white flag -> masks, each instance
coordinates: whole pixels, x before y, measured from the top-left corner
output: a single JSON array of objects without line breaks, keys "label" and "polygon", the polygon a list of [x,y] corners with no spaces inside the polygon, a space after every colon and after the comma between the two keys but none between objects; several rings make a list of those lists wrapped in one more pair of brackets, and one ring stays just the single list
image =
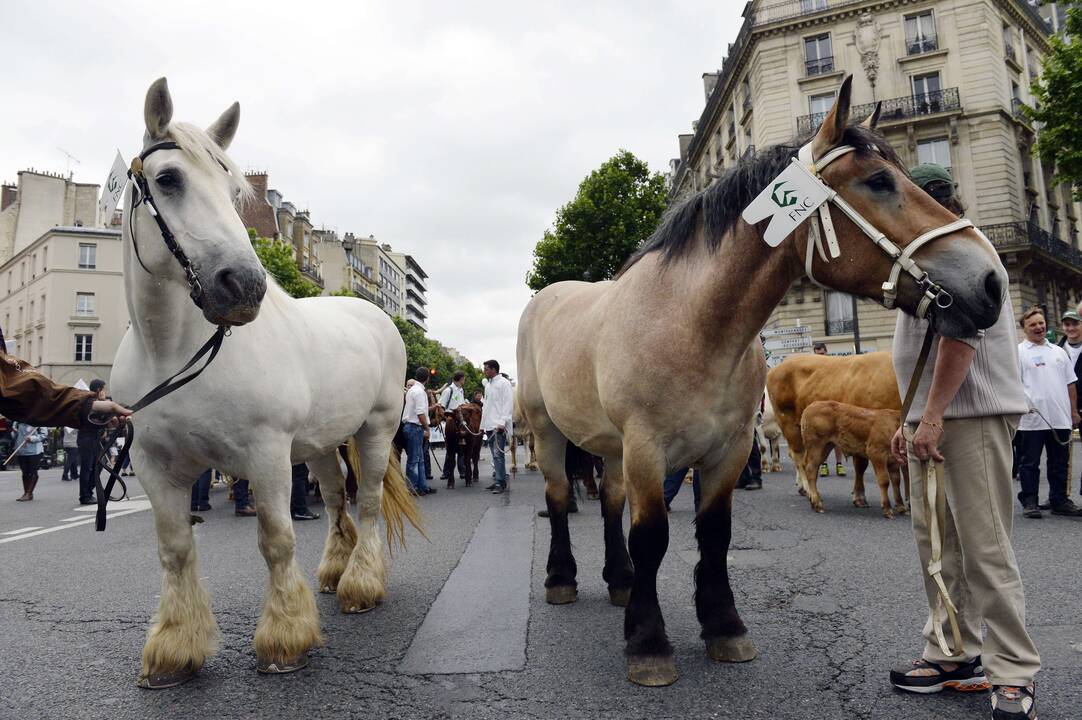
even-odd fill
[{"label": "white flag", "polygon": [[770,217],[771,221],[763,237],[768,246],[776,247],[805,220],[812,216],[815,210],[829,198],[830,192],[826,185],[811,173],[805,165],[794,159],[791,165],[773,180],[767,186],[743,211],[742,216],[748,224],[756,224]]},{"label": "white flag", "polygon": [[127,165],[118,149],[115,160],[103,187],[99,205],[99,224],[104,227],[109,226],[112,220],[113,213],[123,192],[127,182]]}]

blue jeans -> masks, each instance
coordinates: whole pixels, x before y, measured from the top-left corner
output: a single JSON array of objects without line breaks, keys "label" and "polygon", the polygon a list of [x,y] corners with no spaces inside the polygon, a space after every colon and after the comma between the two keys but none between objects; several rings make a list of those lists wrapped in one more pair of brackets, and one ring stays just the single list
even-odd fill
[{"label": "blue jeans", "polygon": [[1019,476],[1022,488],[1017,497],[1024,506],[1029,501],[1037,504],[1040,481],[1040,461],[1043,450],[1047,453],[1046,475],[1049,488],[1048,499],[1053,508],[1068,500],[1067,489],[1067,474],[1071,448],[1062,446],[1059,442],[1070,438],[1070,429],[1046,429],[1032,431],[1017,431],[1016,436],[1019,446]]},{"label": "blue jeans", "polygon": [[208,469],[198,478],[192,489],[191,498],[191,510],[196,511],[202,507],[209,507],[209,495],[211,483],[211,475],[212,471]]},{"label": "blue jeans", "polygon": [[245,479],[236,479],[233,485],[233,493],[235,505],[235,510],[239,511],[248,507],[250,503],[249,488],[249,481]]},{"label": "blue jeans", "polygon": [[425,477],[424,458],[424,428],[418,423],[405,422],[403,428],[406,438],[406,445],[407,461],[406,472],[407,478],[416,492],[427,492],[429,488]]},{"label": "blue jeans", "polygon": [[500,487],[506,487],[507,483],[507,475],[505,467],[505,453],[507,441],[507,436],[506,432],[497,432],[494,430],[489,433],[488,442],[493,464],[495,484]]},{"label": "blue jeans", "polygon": [[[673,471],[665,477],[663,490],[666,506],[670,505],[672,501],[680,490],[688,470],[688,468],[684,467]],[[700,477],[700,471],[696,468],[693,472],[693,487],[694,507],[697,512],[699,508],[701,494]]]}]

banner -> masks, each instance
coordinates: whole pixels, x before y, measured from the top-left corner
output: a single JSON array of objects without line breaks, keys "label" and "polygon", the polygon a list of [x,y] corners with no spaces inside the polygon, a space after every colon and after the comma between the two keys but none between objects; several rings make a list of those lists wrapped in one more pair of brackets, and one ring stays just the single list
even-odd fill
[{"label": "banner", "polygon": [[98,207],[98,222],[100,226],[107,227],[111,224],[113,213],[124,190],[127,182],[127,173],[128,167],[118,149],[113,165],[103,186],[102,192]]}]

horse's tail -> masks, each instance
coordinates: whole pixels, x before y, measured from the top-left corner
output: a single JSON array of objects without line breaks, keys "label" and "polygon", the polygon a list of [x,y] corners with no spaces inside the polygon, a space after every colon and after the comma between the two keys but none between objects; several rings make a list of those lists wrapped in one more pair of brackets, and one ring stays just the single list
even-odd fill
[{"label": "horse's tail", "polygon": [[[398,452],[392,447],[383,481],[383,490],[381,504],[381,510],[386,526],[387,542],[390,550],[396,546],[405,548],[404,521],[406,520],[427,539],[419,511],[402,470]],[[351,438],[347,444],[348,461],[356,477],[360,477],[360,457],[355,441]]]}]

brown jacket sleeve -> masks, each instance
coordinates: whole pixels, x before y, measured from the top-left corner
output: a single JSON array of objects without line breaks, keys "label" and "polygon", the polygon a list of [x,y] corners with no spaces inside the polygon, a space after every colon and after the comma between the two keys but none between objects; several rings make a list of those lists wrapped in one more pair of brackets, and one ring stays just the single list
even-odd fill
[{"label": "brown jacket sleeve", "polygon": [[79,428],[95,427],[89,423],[88,418],[95,396],[91,393],[68,386],[56,384],[37,371],[28,363],[8,354],[0,352],[0,413],[11,419],[41,426],[65,426]]}]

